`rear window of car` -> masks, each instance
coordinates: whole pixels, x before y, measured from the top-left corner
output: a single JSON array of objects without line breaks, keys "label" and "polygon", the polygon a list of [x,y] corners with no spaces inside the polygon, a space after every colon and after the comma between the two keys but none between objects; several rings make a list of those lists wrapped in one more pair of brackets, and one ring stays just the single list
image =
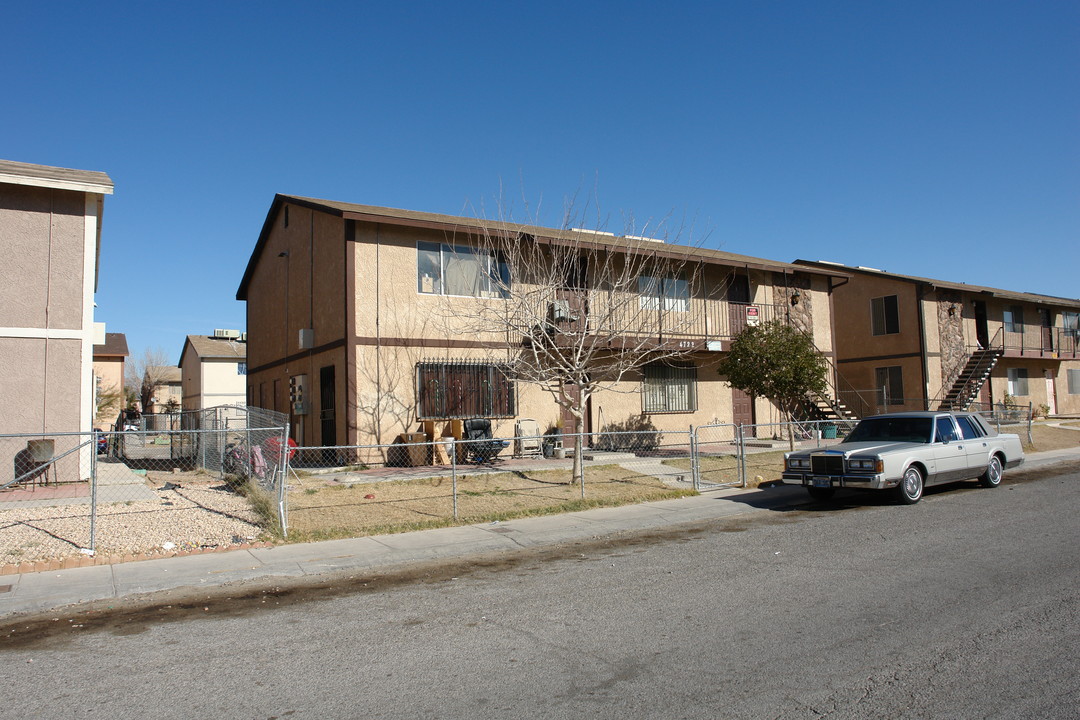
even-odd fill
[{"label": "rear window of car", "polygon": [[981,428],[967,416],[957,416],[956,420],[961,430],[963,439],[975,439],[986,435],[981,430]]}]

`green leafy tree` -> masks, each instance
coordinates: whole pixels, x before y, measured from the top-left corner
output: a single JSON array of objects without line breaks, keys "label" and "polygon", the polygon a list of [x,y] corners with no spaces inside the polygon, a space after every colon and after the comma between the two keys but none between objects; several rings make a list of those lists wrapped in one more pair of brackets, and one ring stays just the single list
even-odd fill
[{"label": "green leafy tree", "polygon": [[[718,372],[733,386],[747,393],[753,398],[764,397],[776,404],[788,421],[792,420],[795,412],[804,398],[810,393],[827,394],[827,364],[810,337],[799,329],[779,321],[772,321],[758,326],[748,326],[734,338],[729,352],[719,365]],[[793,437],[789,430],[789,442],[793,447]]]}]

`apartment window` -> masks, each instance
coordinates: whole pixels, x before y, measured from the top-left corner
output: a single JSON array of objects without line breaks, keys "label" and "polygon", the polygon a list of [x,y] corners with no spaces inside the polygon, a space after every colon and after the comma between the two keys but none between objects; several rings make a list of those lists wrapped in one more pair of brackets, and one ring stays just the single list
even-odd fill
[{"label": "apartment window", "polygon": [[645,413],[686,412],[694,412],[697,408],[696,388],[697,384],[697,368],[691,365],[674,365],[656,362],[643,366],[643,409]]},{"label": "apartment window", "polygon": [[1067,369],[1067,377],[1068,393],[1071,395],[1080,395],[1080,369]]},{"label": "apartment window", "polygon": [[1007,370],[1008,386],[1007,391],[1009,395],[1016,396],[1025,396],[1029,395],[1028,382],[1028,370],[1025,368],[1011,368]]},{"label": "apartment window", "polygon": [[896,295],[892,295],[871,299],[872,323],[872,334],[876,336],[891,334],[896,334],[900,332],[899,323],[898,300]]},{"label": "apartment window", "polygon": [[1021,306],[1007,306],[1003,312],[1004,328],[1006,332],[1013,332],[1022,333],[1024,324],[1023,309]]},{"label": "apartment window", "polygon": [[423,362],[418,364],[416,378],[419,415],[422,419],[438,419],[484,417],[513,417],[516,413],[515,387],[504,365],[467,361]]},{"label": "apartment window", "polygon": [[892,405],[900,405],[904,403],[904,393],[902,367],[898,366],[875,368],[875,380],[879,398],[878,405],[885,407]]},{"label": "apartment window", "polygon": [[491,252],[470,247],[438,243],[417,242],[417,288],[419,293],[428,294],[473,297],[489,297],[504,298],[509,296],[510,276],[508,264]]},{"label": "apartment window", "polygon": [[661,277],[644,275],[638,278],[638,290],[640,297],[640,305],[641,309],[677,311],[684,312],[689,311],[689,283],[684,277]]},{"label": "apartment window", "polygon": [[1067,311],[1061,313],[1062,317],[1062,326],[1067,337],[1077,338],[1080,333],[1080,313]]},{"label": "apartment window", "polygon": [[247,367],[246,363],[237,363],[237,375],[247,375]]}]

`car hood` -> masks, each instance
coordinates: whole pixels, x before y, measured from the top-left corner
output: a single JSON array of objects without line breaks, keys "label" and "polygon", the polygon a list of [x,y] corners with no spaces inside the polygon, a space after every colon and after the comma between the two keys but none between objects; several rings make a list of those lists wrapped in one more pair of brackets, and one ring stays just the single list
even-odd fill
[{"label": "car hood", "polygon": [[841,454],[847,457],[854,455],[878,455],[895,452],[909,452],[915,449],[928,447],[923,443],[898,442],[866,441],[865,442],[843,443],[832,447],[801,451],[794,455],[807,456],[818,454]]}]

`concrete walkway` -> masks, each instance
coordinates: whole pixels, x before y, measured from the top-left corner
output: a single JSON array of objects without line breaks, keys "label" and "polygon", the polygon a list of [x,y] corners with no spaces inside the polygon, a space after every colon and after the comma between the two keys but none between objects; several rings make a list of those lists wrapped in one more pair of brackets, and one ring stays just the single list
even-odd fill
[{"label": "concrete walkway", "polygon": [[[801,487],[781,486],[756,489],[723,488],[688,498],[493,523],[360,538],[236,550],[224,552],[16,575],[0,576],[0,616],[46,611],[77,603],[121,598],[179,588],[203,588],[261,579],[314,577],[340,571],[383,572],[431,561],[461,559],[615,535],[626,532],[654,531],[744,514],[790,508],[810,501]],[[1080,464],[1080,448],[1029,454],[1024,469],[1067,463]]]}]

